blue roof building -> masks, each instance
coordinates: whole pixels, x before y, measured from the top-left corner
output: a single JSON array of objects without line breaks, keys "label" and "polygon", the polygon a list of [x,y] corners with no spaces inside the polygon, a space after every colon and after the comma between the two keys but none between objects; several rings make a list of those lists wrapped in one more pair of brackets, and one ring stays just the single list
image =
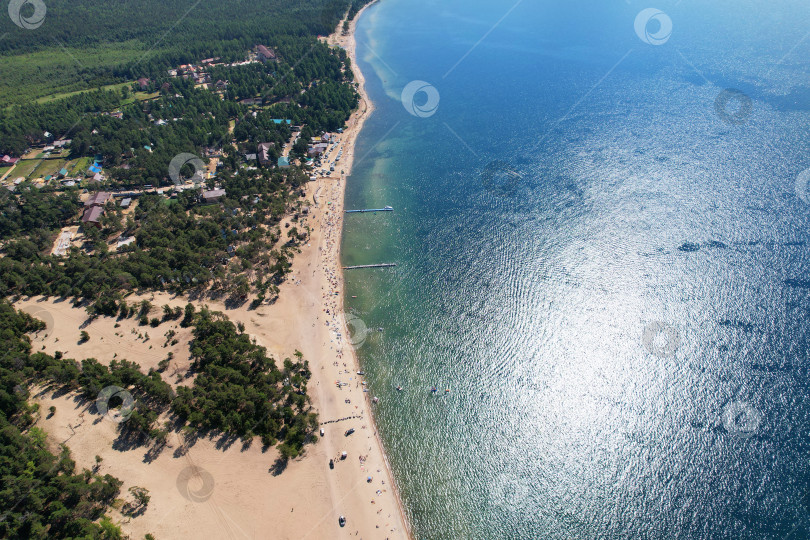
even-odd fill
[{"label": "blue roof building", "polygon": [[290,162],[288,157],[283,156],[278,158],[278,167],[282,168],[286,168],[290,167]]}]

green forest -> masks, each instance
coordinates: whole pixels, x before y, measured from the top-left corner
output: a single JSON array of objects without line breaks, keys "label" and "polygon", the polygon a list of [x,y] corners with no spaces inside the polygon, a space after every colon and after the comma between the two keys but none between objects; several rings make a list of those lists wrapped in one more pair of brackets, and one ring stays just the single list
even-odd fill
[{"label": "green forest", "polygon": [[311,41],[311,36],[331,34],[350,6],[366,4],[365,0],[263,0],[259,2],[240,0],[221,2],[214,0],[119,0],[115,2],[100,2],[92,0],[47,0],[47,16],[41,26],[34,30],[19,28],[7,16],[0,19],[0,84],[0,107],[12,104],[24,104],[35,98],[59,92],[67,92],[158,75],[171,67],[215,56],[228,60],[241,60],[246,50],[258,43],[277,43],[285,39]]}]

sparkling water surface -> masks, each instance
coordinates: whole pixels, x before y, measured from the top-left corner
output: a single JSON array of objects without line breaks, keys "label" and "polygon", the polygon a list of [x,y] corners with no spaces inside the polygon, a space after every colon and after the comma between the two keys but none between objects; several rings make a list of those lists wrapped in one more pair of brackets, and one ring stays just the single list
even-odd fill
[{"label": "sparkling water surface", "polygon": [[[358,24],[358,53],[376,109],[359,138],[356,165],[347,187],[347,208],[395,207],[394,213],[347,215],[343,241],[343,264],[397,263],[394,269],[348,271],[346,309],[354,316],[353,333],[372,394],[380,398],[375,414],[416,538],[665,538],[794,539],[810,537],[810,404],[808,400],[808,321],[810,317],[810,172],[810,106],[810,5],[806,1],[616,2],[382,0],[364,13]],[[420,90],[403,103],[402,92],[415,80]],[[637,17],[652,6],[652,15],[637,33]]]}]

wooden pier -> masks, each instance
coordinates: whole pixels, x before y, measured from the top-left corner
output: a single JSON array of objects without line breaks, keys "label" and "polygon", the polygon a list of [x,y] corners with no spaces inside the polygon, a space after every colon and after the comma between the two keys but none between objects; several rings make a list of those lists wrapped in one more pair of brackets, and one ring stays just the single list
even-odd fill
[{"label": "wooden pier", "polygon": [[356,269],[373,268],[395,267],[397,265],[394,263],[382,263],[380,264],[361,265],[349,266],[344,266],[343,269],[346,270]]},{"label": "wooden pier", "polygon": [[345,213],[356,213],[379,212],[384,212],[393,211],[393,207],[387,206],[386,207],[379,209],[362,209],[350,210],[346,210]]}]

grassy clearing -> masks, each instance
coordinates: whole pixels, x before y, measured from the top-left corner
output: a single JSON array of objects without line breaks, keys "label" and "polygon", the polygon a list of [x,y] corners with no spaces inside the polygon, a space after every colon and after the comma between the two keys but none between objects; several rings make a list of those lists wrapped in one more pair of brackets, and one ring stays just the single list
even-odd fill
[{"label": "grassy clearing", "polygon": [[7,56],[0,56],[0,107],[42,99],[57,99],[73,93],[108,85],[118,86],[122,81],[109,80],[109,77],[99,77],[88,73],[99,68],[108,68],[141,58],[148,47],[135,40],[113,44],[107,43],[87,48],[55,48],[31,53]]},{"label": "grassy clearing", "polygon": [[[35,100],[38,103],[45,103],[88,92],[99,88],[89,88],[87,89],[53,94],[39,98]],[[118,90],[130,84],[130,82],[121,82],[123,83],[110,84],[99,87],[104,90]]]}]

